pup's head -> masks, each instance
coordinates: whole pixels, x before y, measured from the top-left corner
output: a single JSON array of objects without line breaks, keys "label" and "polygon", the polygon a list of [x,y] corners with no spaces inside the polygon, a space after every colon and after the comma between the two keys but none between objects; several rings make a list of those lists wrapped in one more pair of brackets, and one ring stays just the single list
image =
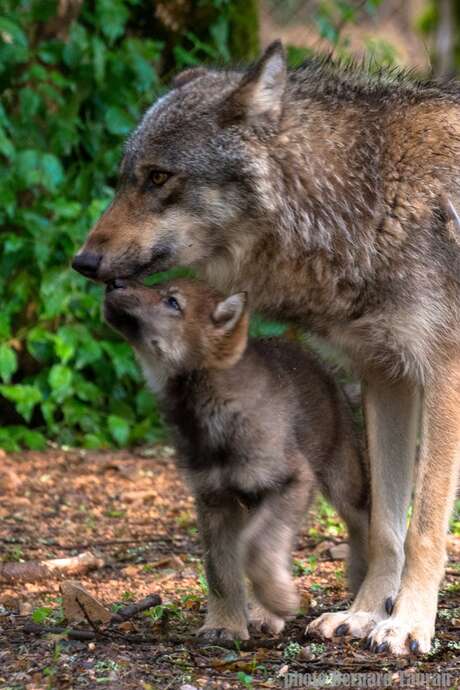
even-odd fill
[{"label": "pup's head", "polygon": [[118,279],[107,286],[104,304],[104,319],[132,345],[143,364],[155,363],[167,376],[196,369],[211,368],[227,368],[233,366],[240,358],[246,347],[248,330],[248,315],[245,293],[238,293],[226,299],[201,282],[183,279],[173,281],[154,288]]},{"label": "pup's head", "polygon": [[171,91],[157,101],[146,113],[127,143],[120,170],[119,189],[113,202],[91,231],[84,245],[74,259],[73,267],[90,278],[106,282],[120,277],[127,278],[164,270],[175,265],[200,266],[226,255],[246,251],[247,245],[268,222],[272,197],[267,188],[271,179],[266,166],[267,141],[278,132],[282,113],[286,78],[286,65],[282,45],[278,42],[273,44],[253,67],[244,72],[191,69],[179,75]]}]

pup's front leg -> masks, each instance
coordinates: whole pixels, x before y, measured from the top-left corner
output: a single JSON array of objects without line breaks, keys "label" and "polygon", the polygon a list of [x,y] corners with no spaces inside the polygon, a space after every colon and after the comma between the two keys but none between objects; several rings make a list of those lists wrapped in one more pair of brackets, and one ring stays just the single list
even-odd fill
[{"label": "pup's front leg", "polygon": [[[312,481],[308,471],[303,477],[302,470],[306,460],[300,455],[298,476],[286,481],[286,485],[278,491],[268,495],[258,508],[243,538],[247,545],[245,558],[246,572],[252,584],[254,596],[266,613],[260,619],[261,626],[276,634],[281,631],[283,621],[296,614],[299,606],[299,597],[291,573],[291,560],[294,541],[309,498],[312,492]],[[251,623],[257,623],[257,616],[251,617]]]},{"label": "pup's front leg", "polygon": [[372,648],[396,654],[406,654],[410,651],[429,652],[434,631],[437,606],[438,588],[443,575],[446,555],[446,538],[449,515],[453,502],[457,483],[460,445],[460,356],[445,364],[425,385],[422,421],[421,446],[411,522],[406,542],[406,559],[400,589],[391,617],[379,624],[372,632],[369,640]]},{"label": "pup's front leg", "polygon": [[248,628],[245,585],[242,561],[242,546],[241,533],[247,521],[247,511],[238,501],[230,498],[218,502],[208,500],[206,496],[201,496],[197,501],[198,521],[205,552],[205,569],[208,586],[208,608],[205,622],[198,632],[199,635],[212,640],[227,639],[249,639]]},{"label": "pup's front leg", "polygon": [[399,588],[404,559],[404,542],[406,531],[407,511],[411,494],[417,435],[420,417],[420,394],[409,382],[402,381],[390,383],[382,379],[367,380],[364,392],[365,419],[371,474],[371,517],[369,533],[369,560],[367,574],[349,611],[323,614],[307,627],[307,633],[328,638],[345,635],[361,638],[369,635],[376,625],[388,616]]}]

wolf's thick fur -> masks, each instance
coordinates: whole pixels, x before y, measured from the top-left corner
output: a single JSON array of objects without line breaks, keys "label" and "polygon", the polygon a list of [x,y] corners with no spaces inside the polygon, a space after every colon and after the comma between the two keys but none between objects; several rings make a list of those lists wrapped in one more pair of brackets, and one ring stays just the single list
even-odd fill
[{"label": "wolf's thick fur", "polygon": [[105,318],[133,345],[148,380],[159,396],[167,420],[175,432],[180,462],[195,496],[201,534],[204,542],[206,573],[209,586],[208,614],[201,632],[209,637],[248,637],[244,573],[248,574],[256,605],[249,614],[252,621],[279,633],[287,617],[297,612],[298,598],[290,573],[291,550],[316,481],[346,521],[350,538],[350,586],[356,593],[366,573],[369,495],[367,471],[354,432],[349,409],[334,381],[312,356],[298,345],[280,340],[247,342],[248,321],[244,293],[225,298],[197,281],[179,280],[154,289],[117,282],[118,287],[108,290],[104,306]]},{"label": "wolf's thick fur", "polygon": [[[90,234],[77,262],[97,267],[85,272],[100,280],[152,271],[176,264],[195,265],[217,288],[248,291],[252,308],[306,325],[346,350],[362,374],[372,481],[371,551],[369,573],[349,612],[325,615],[309,629],[327,637],[336,633],[369,636],[372,647],[402,654],[412,649],[428,652],[434,630],[438,588],[444,570],[446,532],[456,484],[460,435],[460,89],[457,84],[415,83],[403,75],[372,75],[314,60],[288,73],[281,45],[277,43],[248,72],[188,71],[171,91],[150,108],[127,144],[117,197]],[[421,429],[420,457],[411,525],[406,539],[406,514],[411,495],[417,429]],[[389,619],[383,602],[390,596],[396,601]]]}]

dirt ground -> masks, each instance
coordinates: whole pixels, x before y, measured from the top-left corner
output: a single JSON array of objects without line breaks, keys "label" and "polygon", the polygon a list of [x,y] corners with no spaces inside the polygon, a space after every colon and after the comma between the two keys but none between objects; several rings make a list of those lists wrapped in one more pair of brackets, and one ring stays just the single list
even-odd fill
[{"label": "dirt ground", "polygon": [[[294,558],[294,570],[304,609],[277,640],[259,635],[247,643],[225,646],[198,646],[192,635],[203,620],[206,590],[192,499],[176,472],[171,449],[163,446],[134,454],[54,450],[0,456],[0,571],[6,562],[16,563],[75,555],[89,550],[102,556],[103,566],[77,578],[90,593],[112,610],[153,593],[161,595],[163,603],[118,626],[93,630],[86,621],[79,626],[95,638],[91,640],[69,640],[65,633],[30,634],[24,629],[32,620],[44,627],[64,627],[58,575],[36,582],[0,582],[0,688],[14,690],[110,688],[114,690],[162,690],[186,688],[260,688],[313,687],[313,683],[329,687],[344,687],[351,682],[325,673],[380,673],[373,685],[426,687],[427,673],[444,673],[433,680],[433,686],[458,687],[460,680],[460,598],[459,537],[449,536],[450,557],[442,589],[436,639],[431,655],[420,658],[397,659],[365,652],[358,641],[324,644],[304,638],[305,623],[325,610],[343,607],[347,596],[343,560],[343,528],[325,501],[319,501],[302,528]],[[312,682],[294,674],[317,674]],[[360,686],[372,682],[363,674]]]}]

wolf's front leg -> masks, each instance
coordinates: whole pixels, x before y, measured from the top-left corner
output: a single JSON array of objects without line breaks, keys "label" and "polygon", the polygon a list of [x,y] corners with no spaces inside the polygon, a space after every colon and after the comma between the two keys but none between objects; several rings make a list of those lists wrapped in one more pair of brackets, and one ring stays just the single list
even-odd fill
[{"label": "wolf's front leg", "polygon": [[247,519],[247,511],[238,501],[230,499],[222,500],[220,504],[207,501],[205,497],[200,497],[197,501],[198,521],[205,552],[205,569],[208,587],[208,608],[205,622],[198,632],[199,635],[213,640],[224,639],[248,639],[246,604],[246,597],[242,559],[242,545],[241,534]]},{"label": "wolf's front leg", "polygon": [[405,381],[391,383],[378,379],[368,381],[364,389],[364,399],[366,430],[371,471],[371,518],[369,532],[369,558],[367,574],[349,611],[323,614],[307,627],[307,633],[328,638],[345,635],[361,638],[367,636],[379,622],[385,619],[390,612],[395,597],[399,589],[401,574],[404,562],[404,542],[406,531],[407,511],[411,495],[417,435],[420,417],[420,393]]},{"label": "wolf's front leg", "polygon": [[396,654],[406,654],[410,651],[429,652],[434,631],[437,606],[438,588],[443,575],[446,556],[446,537],[450,511],[453,503],[457,481],[460,450],[460,356],[432,377],[425,387],[422,420],[421,446],[411,522],[406,542],[406,559],[400,588],[391,617],[379,624],[372,632],[369,640],[372,648]]}]

